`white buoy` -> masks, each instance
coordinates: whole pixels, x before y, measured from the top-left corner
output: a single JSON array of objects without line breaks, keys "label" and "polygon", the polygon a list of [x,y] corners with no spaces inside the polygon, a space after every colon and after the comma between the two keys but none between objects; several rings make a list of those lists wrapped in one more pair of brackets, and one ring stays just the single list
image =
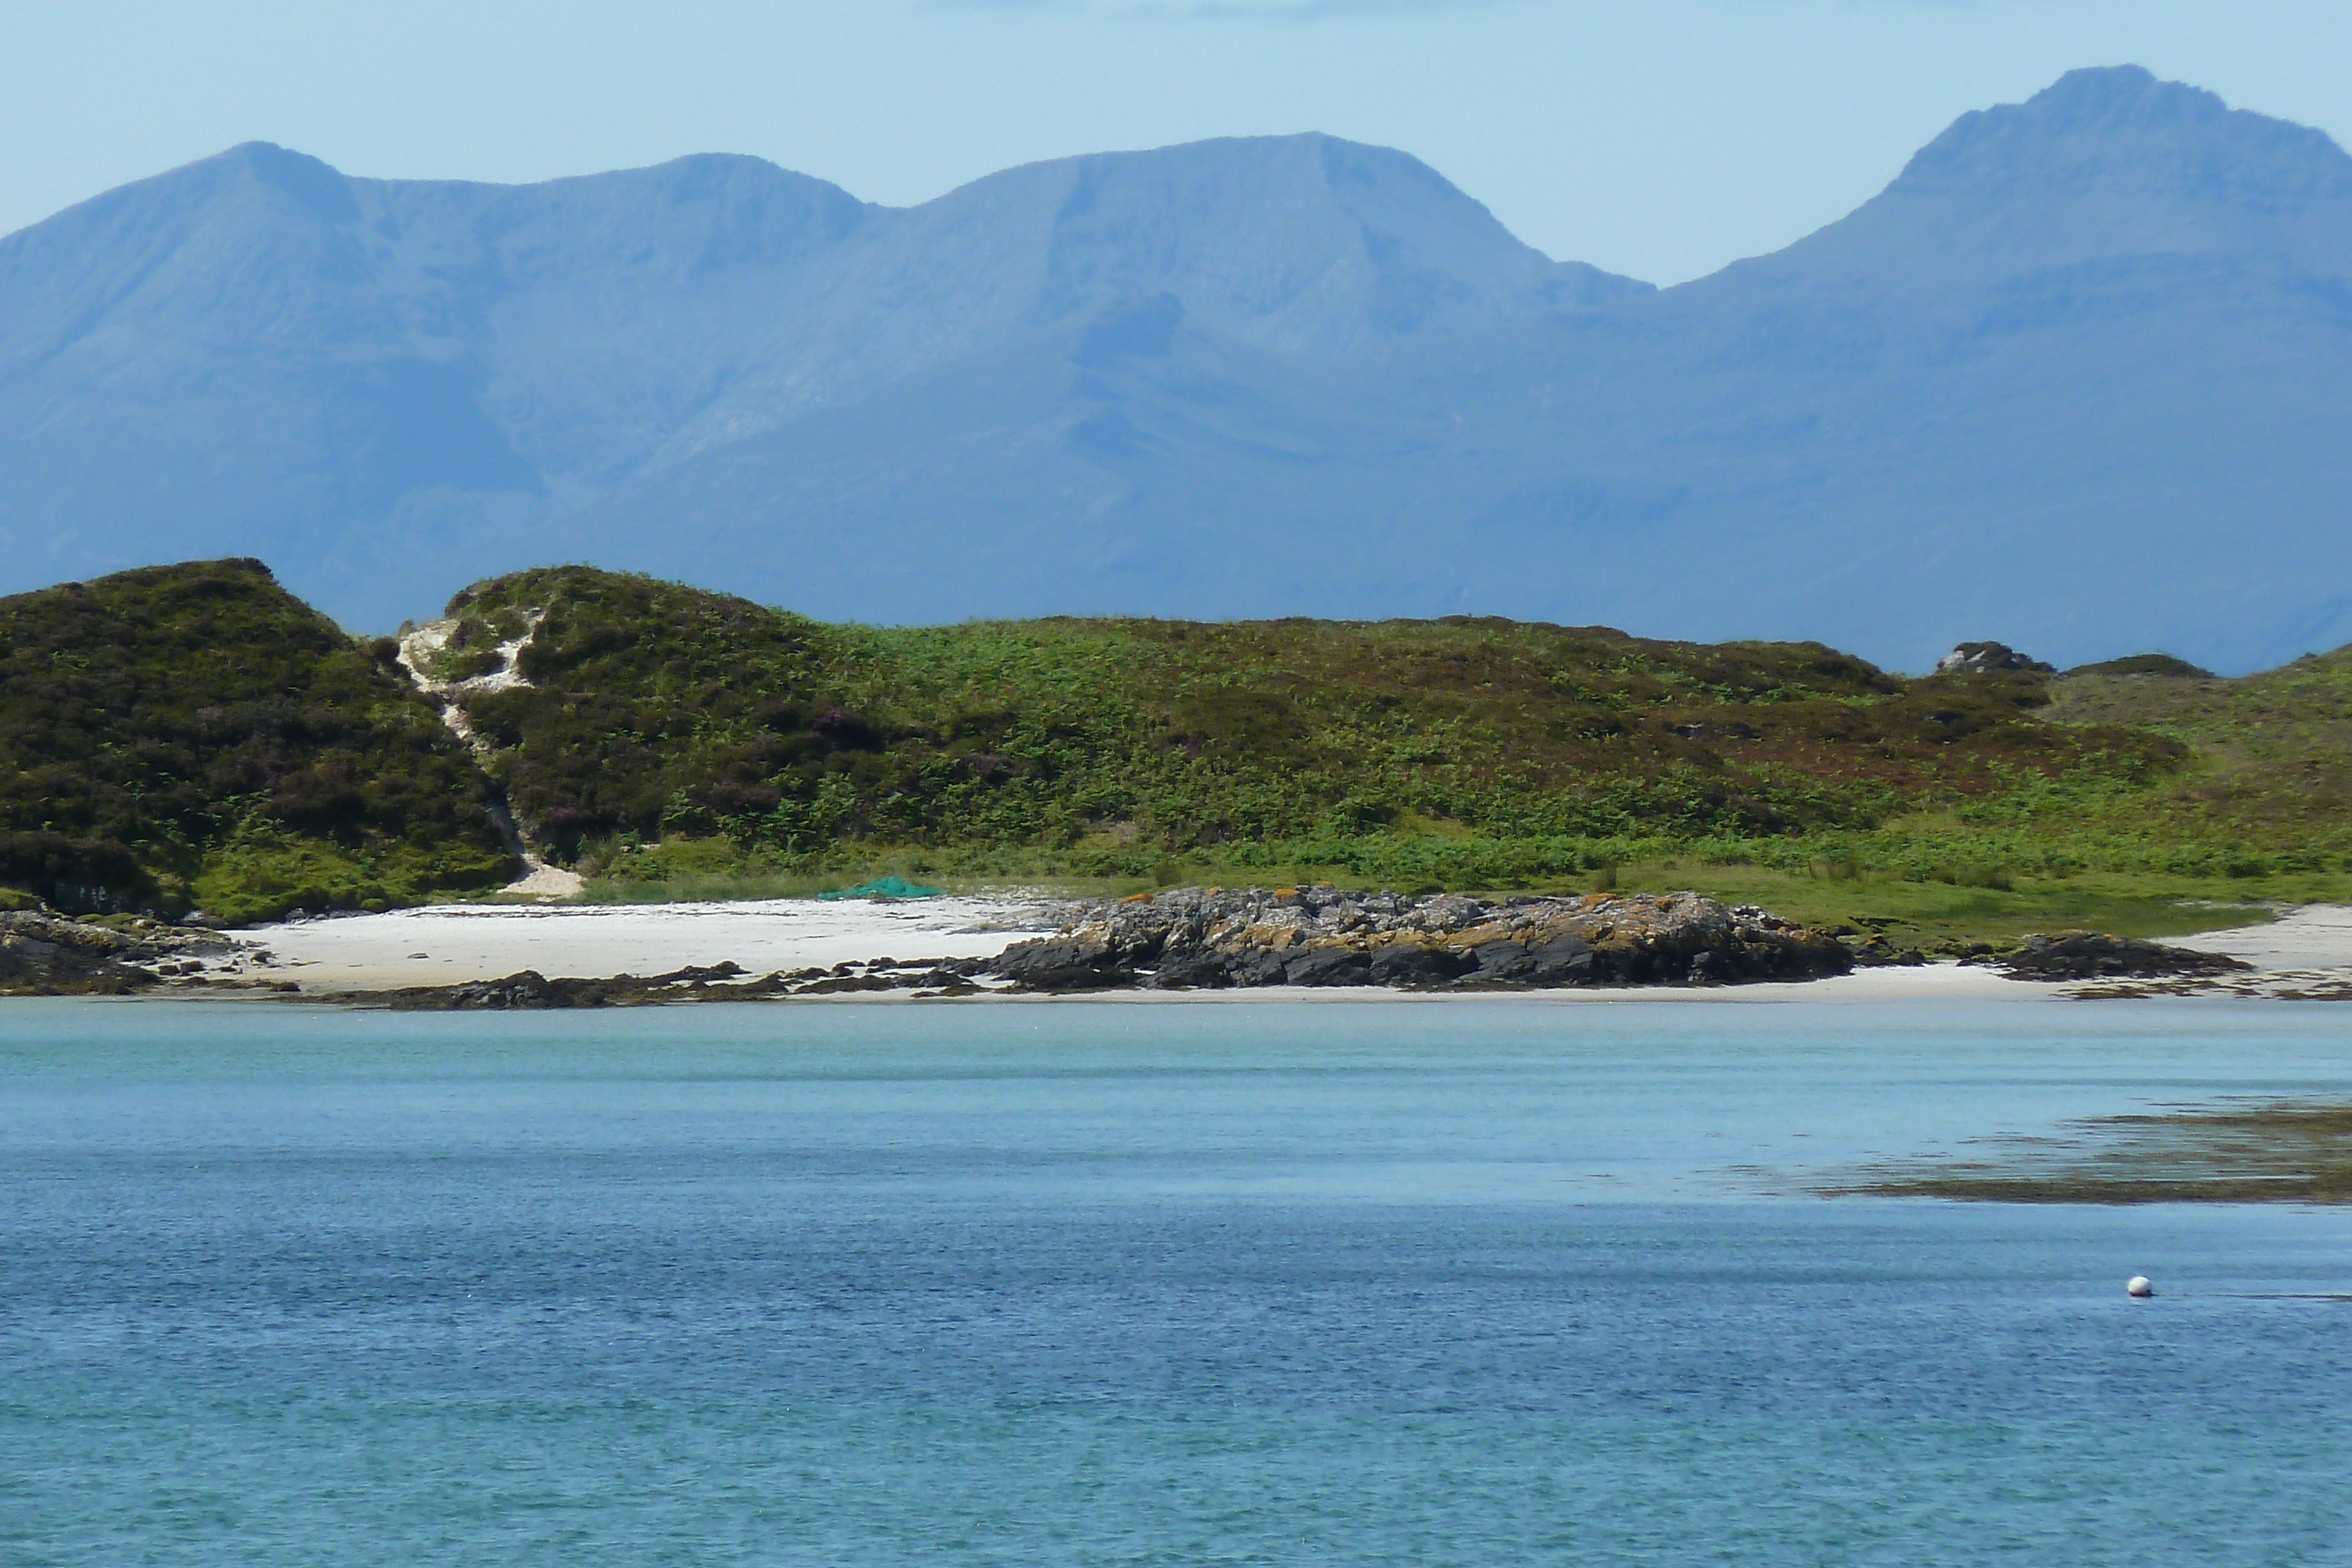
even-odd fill
[{"label": "white buoy", "polygon": [[2150,1298],[2154,1293],[2151,1281],[2146,1276],[2134,1276],[2127,1281],[2126,1289],[2128,1295],[2135,1298]]}]

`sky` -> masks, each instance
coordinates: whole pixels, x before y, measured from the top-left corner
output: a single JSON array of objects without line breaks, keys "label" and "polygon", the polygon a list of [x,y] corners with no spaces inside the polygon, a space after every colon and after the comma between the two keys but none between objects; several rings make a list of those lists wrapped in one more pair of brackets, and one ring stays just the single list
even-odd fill
[{"label": "sky", "polygon": [[996,169],[1040,159],[1227,135],[1317,131],[1403,149],[1429,162],[1543,252],[1668,285],[1780,246],[1853,209],[1960,112],[2029,96],[2074,66],[2134,63],[2352,141],[2352,14],[2342,0],[664,0],[197,3],[27,0],[0,13],[0,233],[105,190],[254,139],[278,141],[362,175],[520,182],[646,164],[700,151],[752,153],[891,205],[919,203]]}]

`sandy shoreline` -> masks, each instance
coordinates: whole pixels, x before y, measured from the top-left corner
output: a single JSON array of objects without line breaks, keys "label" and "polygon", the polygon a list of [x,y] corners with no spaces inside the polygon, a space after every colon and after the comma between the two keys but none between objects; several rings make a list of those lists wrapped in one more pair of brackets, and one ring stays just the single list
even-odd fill
[{"label": "sandy shoreline", "polygon": [[447,905],[256,928],[239,935],[270,960],[247,966],[251,975],[296,981],[306,994],[354,994],[499,978],[530,969],[552,977],[602,978],[627,973],[641,977],[731,962],[752,976],[889,956],[903,960],[993,956],[1010,945],[1054,929],[1043,904],[974,898],[945,898],[902,902],[781,900],[752,903],[544,906]]},{"label": "sandy shoreline", "polygon": [[2231,956],[2267,971],[2352,970],[2352,905],[2314,904],[2283,910],[2277,919],[2266,924],[2166,939],[2171,945]]},{"label": "sandy shoreline", "polygon": [[[1056,906],[1041,902],[959,897],[900,902],[781,900],[749,903],[616,905],[448,905],[254,928],[239,935],[252,955],[217,978],[295,982],[306,997],[355,1000],[399,988],[499,979],[530,969],[554,979],[654,975],[731,962],[751,976],[887,958],[908,960],[992,956],[1014,943],[1055,932]],[[2008,980],[1982,968],[1938,965],[1922,968],[1865,970],[1833,979],[1706,988],[1622,987],[1501,993],[1534,999],[1586,1003],[1675,998],[1740,1002],[1810,999],[2055,996],[2061,987]],[[1103,990],[1058,997],[1029,993],[955,998],[971,1003],[1088,1000],[1131,1004],[1364,1001],[1443,1003],[1453,996],[1374,987],[1315,988],[1264,987],[1228,990]],[[904,990],[795,998],[855,1005],[919,1000]]]},{"label": "sandy shoreline", "polygon": [[[254,996],[251,987],[293,981],[304,998],[357,1000],[401,988],[498,979],[530,969],[551,978],[651,975],[732,962],[749,977],[868,961],[988,957],[1055,928],[1055,904],[1017,899],[959,897],[895,903],[805,900],[630,905],[448,905],[293,923],[240,932],[236,957],[208,968],[209,987],[165,987],[150,997]],[[1948,963],[1868,969],[1826,979],[1706,988],[1598,988],[1504,993],[1525,1000],[1580,1004],[1672,1000],[1744,1004],[1794,1001],[2063,1000],[2083,988],[2075,984],[2012,980],[1980,967]],[[2306,995],[2338,988],[2352,996],[2352,906],[2315,905],[2284,911],[2275,922],[2170,939],[2175,945],[2234,956],[2254,967],[2224,986],[2225,995]],[[1087,999],[1132,1004],[1364,1001],[1442,1004],[1456,996],[1373,988],[1274,988],[1223,990],[1087,992],[1082,997],[983,996],[961,998],[977,1004]],[[918,1000],[905,990],[803,998],[860,1005]]]}]

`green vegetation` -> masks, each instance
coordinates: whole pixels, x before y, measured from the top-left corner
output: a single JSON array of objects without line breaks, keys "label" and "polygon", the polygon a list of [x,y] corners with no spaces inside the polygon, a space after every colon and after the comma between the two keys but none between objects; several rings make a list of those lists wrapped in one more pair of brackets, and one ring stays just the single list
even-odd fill
[{"label": "green vegetation", "polygon": [[[1329,882],[1418,889],[1693,888],[1805,917],[1875,926],[1906,944],[1958,946],[2065,925],[2153,936],[2262,917],[2264,900],[2352,896],[2343,812],[2273,818],[2282,758],[2230,749],[2279,706],[2158,654],[2056,677],[2026,671],[1901,679],[1817,644],[1675,644],[1583,629],[1464,619],[1414,622],[1045,621],[902,630],[830,625],[649,579],[562,568],[491,580],[454,601],[454,649],[488,649],[543,617],[519,661],[529,685],[472,695],[466,706],[528,834],[592,876],[592,897],[630,899],[813,889],[885,872],[961,887],[1027,881],[1128,890],[1173,882]],[[2200,726],[2170,722],[2165,694],[2213,690],[2222,711]]]},{"label": "green vegetation", "polygon": [[1615,885],[1633,892],[1697,891],[1727,903],[1759,904],[1798,922],[1884,933],[1893,946],[1950,954],[2006,946],[2026,933],[2084,928],[2126,937],[2162,938],[2266,921],[2271,904],[2352,899],[2352,876],[2220,883],[2196,877],[2088,872],[2060,877],[2006,878],[2000,888],[1877,875],[1825,878],[1756,866],[1679,862],[1620,868]]},{"label": "green vegetation", "polygon": [[2127,1204],[2158,1202],[2352,1203],[2352,1105],[2286,1103],[2201,1108],[2173,1113],[2103,1118],[2078,1124],[2062,1139],[2005,1139],[1986,1157],[1868,1169],[1822,1189],[1828,1195],[1939,1197],[1972,1201]]},{"label": "green vegetation", "polygon": [[2242,877],[2341,868],[2352,847],[2352,649],[2343,649],[2233,681],[2198,674],[2084,674],[2057,682],[2051,717],[2064,724],[2126,727],[2173,739],[2188,749],[2190,761],[2141,793],[2096,800],[2021,798],[2011,808],[2010,820],[2024,824],[2058,816],[2093,830],[2183,848],[2172,857],[2185,866],[2197,859],[2199,845],[2219,852],[2225,873]]},{"label": "green vegetation", "polygon": [[830,624],[651,579],[566,567],[492,580],[453,601],[451,635],[423,659],[444,682],[498,675],[513,643],[521,679],[460,689],[488,774],[447,740],[381,643],[359,646],[277,589],[256,563],[164,568],[0,602],[6,887],[85,907],[204,905],[236,918],[298,906],[391,904],[496,886],[509,864],[480,803],[502,790],[529,841],[611,900],[806,894],[887,873],[957,889],[1019,883],[1122,893],[1180,882],[1552,891],[1692,889],[1819,923],[1883,930],[1895,945],[1950,949],[2072,925],[2151,937],[2264,916],[2264,904],[2352,896],[2352,651],[2229,682],[2158,653],[2076,669],[1896,677],[1817,644],[1688,644],[1506,621],[1190,622],[1060,619],[898,630]]},{"label": "green vegetation", "polygon": [[361,645],[279,587],[258,561],[229,560],[148,569],[0,600],[0,883],[68,911],[186,910],[193,904],[230,922],[266,918],[291,908],[374,907],[499,885],[513,864],[483,806],[484,780],[380,646]]},{"label": "green vegetation", "polygon": [[2045,696],[2034,677],[1982,676],[1906,684],[1819,645],[1663,644],[1609,632],[1481,622],[1202,625],[1140,621],[1052,621],[892,631],[826,626],[668,584],[566,568],[485,583],[453,606],[468,646],[536,610],[546,613],[520,663],[530,686],[475,695],[466,707],[526,831],[562,854],[617,875],[642,846],[677,836],[731,843],[748,866],[803,866],[845,848],[921,847],[949,873],[1145,874],[1171,857],[1244,870],[1318,865],[1389,882],[1500,885],[1587,873],[1652,850],[1698,842],[1749,843],[1877,826],[1915,800],[1987,798],[2028,777],[2147,775],[2179,760],[2180,746],[2124,730],[2054,728],[2030,716]]}]

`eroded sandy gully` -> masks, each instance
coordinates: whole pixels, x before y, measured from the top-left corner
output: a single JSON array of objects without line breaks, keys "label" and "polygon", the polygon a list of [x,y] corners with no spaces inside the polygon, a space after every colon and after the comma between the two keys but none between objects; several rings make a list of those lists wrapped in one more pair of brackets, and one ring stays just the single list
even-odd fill
[{"label": "eroded sandy gully", "polygon": [[[479,760],[487,761],[490,747],[472,730],[463,701],[469,695],[528,687],[530,684],[520,670],[520,654],[532,640],[547,612],[540,608],[526,612],[522,634],[495,646],[495,666],[479,675],[454,681],[439,681],[429,673],[434,657],[446,651],[460,622],[457,618],[438,621],[406,631],[398,640],[398,662],[416,688],[433,701],[446,728]],[[502,799],[491,802],[491,812],[509,848],[524,864],[524,874],[501,890],[504,894],[551,902],[579,896],[585,884],[579,873],[548,862],[530,848]]]}]

